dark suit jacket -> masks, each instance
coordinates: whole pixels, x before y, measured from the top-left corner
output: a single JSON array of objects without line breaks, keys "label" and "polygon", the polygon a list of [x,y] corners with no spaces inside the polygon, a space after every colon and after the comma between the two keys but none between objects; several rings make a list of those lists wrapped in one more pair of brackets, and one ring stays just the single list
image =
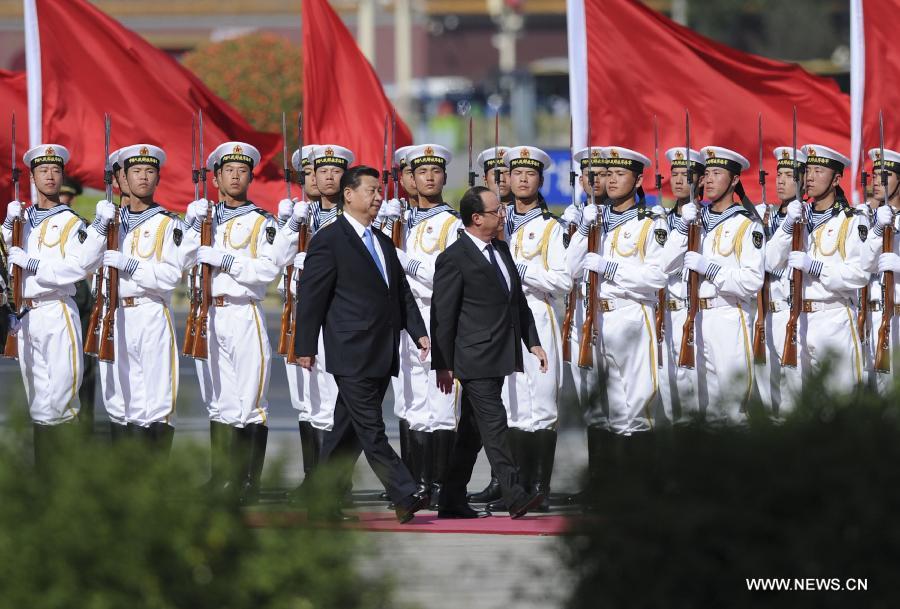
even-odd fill
[{"label": "dark suit jacket", "polygon": [[470,379],[502,377],[523,369],[523,359],[520,341],[530,348],[541,345],[533,317],[523,294],[521,282],[507,244],[494,238],[493,243],[499,263],[505,264],[511,281],[511,290],[508,296],[492,266],[467,235],[462,235],[437,258],[431,309],[432,368],[436,370],[449,369],[460,379]]},{"label": "dark suit jacket", "polygon": [[297,303],[298,329],[295,339],[295,351],[298,356],[311,356],[317,353],[319,329],[323,328],[327,372],[339,376],[376,377],[397,376],[399,369],[399,349],[400,331],[405,329],[416,342],[428,334],[391,240],[378,230],[372,230],[383,251],[390,287],[386,285],[364,244],[346,218],[339,216],[335,222],[317,232],[311,242],[301,276]]}]

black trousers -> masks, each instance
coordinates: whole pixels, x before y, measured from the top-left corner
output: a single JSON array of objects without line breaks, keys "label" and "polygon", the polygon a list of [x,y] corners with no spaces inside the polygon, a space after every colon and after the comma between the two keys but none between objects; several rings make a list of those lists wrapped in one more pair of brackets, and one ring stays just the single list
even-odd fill
[{"label": "black trousers", "polygon": [[417,486],[410,473],[388,442],[382,415],[382,404],[390,378],[335,377],[338,395],[335,408],[333,429],[325,434],[320,457],[323,464],[334,458],[347,458],[349,465],[343,476],[352,476],[352,466],[360,452],[364,452],[368,463],[386,489],[391,500],[400,507],[412,503],[411,495],[416,492]]},{"label": "black trousers", "polygon": [[524,500],[526,492],[518,482],[518,470],[512,456],[507,440],[507,415],[500,395],[504,377],[480,379],[460,380],[462,386],[461,413],[456,441],[444,487],[441,494],[441,508],[452,509],[467,505],[466,492],[477,458],[478,453],[483,445],[493,471],[500,481],[504,501],[507,506],[518,504]]}]

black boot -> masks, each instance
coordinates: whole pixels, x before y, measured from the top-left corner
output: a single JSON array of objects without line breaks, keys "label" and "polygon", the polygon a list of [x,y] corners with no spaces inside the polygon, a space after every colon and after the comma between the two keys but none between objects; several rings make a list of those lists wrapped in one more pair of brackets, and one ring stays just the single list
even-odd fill
[{"label": "black boot", "polygon": [[500,482],[492,468],[491,470],[491,479],[487,486],[480,492],[469,494],[467,498],[470,503],[488,503],[499,500],[502,494]]},{"label": "black boot", "polygon": [[267,443],[268,427],[262,424],[248,424],[245,430],[249,437],[249,451],[246,474],[240,493],[240,505],[255,505],[259,500],[261,476],[264,464]]},{"label": "black boot", "polygon": [[221,488],[226,491],[231,498],[238,499],[249,470],[249,461],[251,450],[251,440],[249,428],[231,427],[231,436],[230,440],[227,479]]},{"label": "black boot", "polygon": [[554,464],[558,433],[554,430],[544,429],[534,433],[536,449],[535,453],[534,484],[534,490],[540,493],[544,498],[542,502],[534,511],[541,512],[548,512],[550,508],[550,483]]},{"label": "black boot", "polygon": [[306,499],[305,495],[308,491],[311,477],[319,462],[319,456],[321,448],[322,431],[315,428],[307,421],[299,421],[298,425],[301,445],[302,469],[304,476],[301,484],[287,494],[288,503],[303,504]]},{"label": "black boot", "polygon": [[112,445],[116,445],[126,438],[127,434],[127,426],[118,424],[110,421],[109,425],[110,437],[110,441]]},{"label": "black boot", "polygon": [[[506,436],[511,455],[518,471],[518,481],[520,485],[528,491],[527,463],[524,462],[523,456],[526,451],[527,433],[522,430],[510,427],[507,431]],[[507,507],[501,496],[500,498],[486,504],[486,509],[491,512],[498,511],[506,511]]]},{"label": "black boot", "polygon": [[156,422],[149,425],[147,433],[154,450],[166,456],[170,453],[174,437],[174,427],[164,422]]},{"label": "black boot", "polygon": [[456,438],[456,432],[452,430],[438,430],[433,433],[434,444],[433,453],[433,477],[432,492],[430,509],[438,510],[440,493],[447,474]]},{"label": "black boot", "polygon": [[588,426],[588,446],[589,456],[588,485],[584,492],[585,498],[582,504],[584,512],[597,512],[600,508],[601,498],[599,489],[603,470],[607,470],[618,466],[618,461],[620,449],[621,437],[598,426]]},{"label": "black boot", "polygon": [[228,485],[229,465],[228,466],[230,444],[232,432],[230,426],[216,421],[210,421],[210,478],[200,489],[209,492],[219,492]]},{"label": "black boot", "polygon": [[414,470],[410,472],[417,484],[417,494],[422,497],[430,494],[433,481],[433,463],[434,459],[433,452],[433,434],[429,432],[409,430],[409,443],[410,455]]}]

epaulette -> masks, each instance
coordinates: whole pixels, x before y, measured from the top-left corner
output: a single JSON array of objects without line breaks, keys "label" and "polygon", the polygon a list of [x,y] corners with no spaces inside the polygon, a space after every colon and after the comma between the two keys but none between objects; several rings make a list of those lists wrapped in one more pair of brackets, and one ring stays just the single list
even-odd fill
[{"label": "epaulette", "polygon": [[448,205],[449,209],[445,210],[452,215],[457,218],[461,218],[460,212],[457,210],[453,208]]},{"label": "epaulette", "polygon": [[261,215],[268,220],[277,221],[274,215],[267,211],[254,205],[254,209],[253,211]]},{"label": "epaulette", "polygon": [[176,220],[183,224],[185,220],[178,214],[170,210],[161,210],[160,214],[167,216],[174,220]]},{"label": "epaulette", "polygon": [[550,210],[545,208],[542,212],[541,217],[545,220],[554,220],[562,226],[564,226],[561,220],[557,215],[553,214]]},{"label": "epaulette", "polygon": [[75,211],[75,210],[68,206],[67,211],[68,211],[73,215],[80,219],[85,225],[89,225],[92,223]]}]

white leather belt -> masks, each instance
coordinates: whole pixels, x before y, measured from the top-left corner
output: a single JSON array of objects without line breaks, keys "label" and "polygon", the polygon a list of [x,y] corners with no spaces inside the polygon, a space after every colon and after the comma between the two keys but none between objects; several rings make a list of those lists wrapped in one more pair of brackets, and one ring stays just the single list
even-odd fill
[{"label": "white leather belt", "polygon": [[248,297],[217,296],[216,296],[212,298],[214,306],[219,307],[254,304],[257,302],[255,299]]},{"label": "white leather belt", "polygon": [[803,300],[802,308],[803,312],[809,313],[848,307],[851,303],[847,301],[825,301]]},{"label": "white leather belt", "polygon": [[155,297],[144,296],[142,297],[123,297],[119,299],[119,307],[129,308],[150,303],[164,304],[161,298]]},{"label": "white leather belt", "polygon": [[781,300],[774,300],[769,303],[769,312],[779,312],[790,309],[789,305],[787,301]]},{"label": "white leather belt", "polygon": [[598,301],[598,305],[601,311],[605,312],[609,312],[631,306],[639,306],[647,304],[641,301],[621,298],[600,298]]},{"label": "white leather belt", "polygon": [[27,308],[31,309],[38,308],[58,303],[63,302],[69,298],[68,296],[56,296],[54,297],[26,298],[22,301]]}]

